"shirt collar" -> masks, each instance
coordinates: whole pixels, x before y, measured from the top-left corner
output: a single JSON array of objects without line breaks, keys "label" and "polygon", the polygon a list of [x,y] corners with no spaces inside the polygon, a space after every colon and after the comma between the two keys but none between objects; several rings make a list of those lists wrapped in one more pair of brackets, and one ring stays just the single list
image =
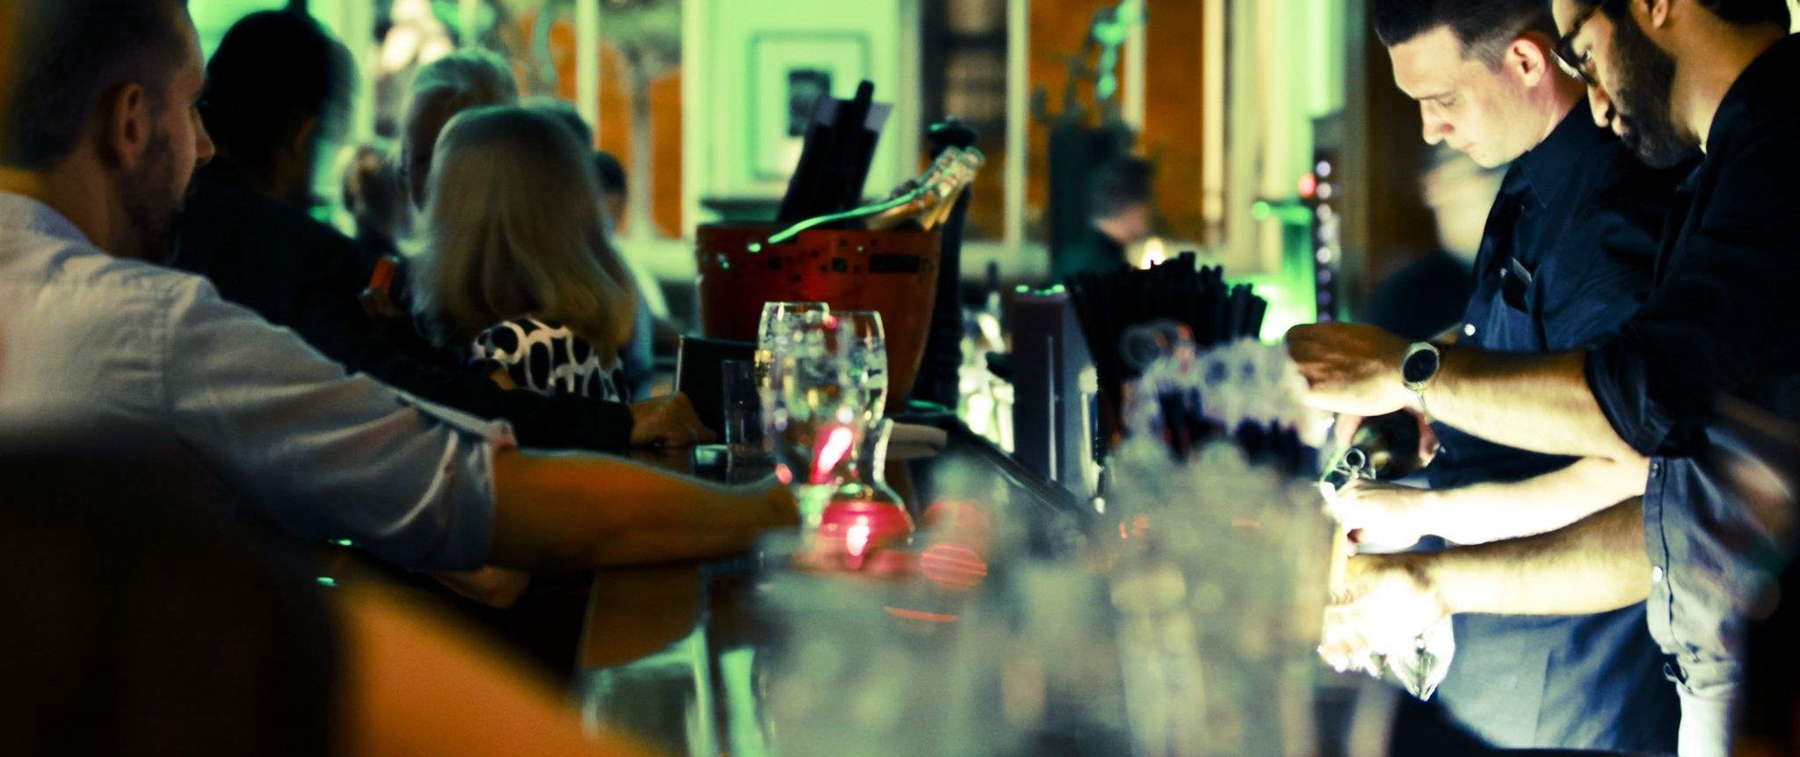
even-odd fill
[{"label": "shirt collar", "polygon": [[1708,155],[1716,155],[1754,127],[1758,113],[1787,102],[1792,96],[1793,77],[1800,72],[1800,36],[1787,35],[1763,52],[1744,70],[1728,90],[1715,114],[1706,145]]},{"label": "shirt collar", "polygon": [[33,233],[65,241],[93,245],[84,232],[65,216],[38,200],[24,195],[0,191],[0,234],[23,232]]},{"label": "shirt collar", "polygon": [[1546,207],[1575,175],[1573,168],[1587,151],[1613,137],[1594,124],[1590,107],[1585,98],[1576,104],[1545,140],[1515,160],[1516,171],[1509,171],[1507,191],[1530,190],[1541,207]]}]

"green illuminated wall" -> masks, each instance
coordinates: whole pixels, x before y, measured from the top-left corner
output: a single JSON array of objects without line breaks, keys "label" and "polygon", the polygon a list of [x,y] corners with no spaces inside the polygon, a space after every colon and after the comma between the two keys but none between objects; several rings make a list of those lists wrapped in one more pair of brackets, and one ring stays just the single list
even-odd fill
[{"label": "green illuminated wall", "polygon": [[[1298,209],[1297,182],[1312,166],[1313,149],[1312,119],[1343,109],[1346,89],[1346,3],[1342,0],[1230,0],[1228,70],[1231,92],[1228,103],[1227,272],[1239,280],[1255,284],[1259,293],[1272,302],[1264,337],[1277,337],[1291,325],[1315,320],[1309,218],[1265,211],[1269,206]],[[1259,201],[1266,201],[1264,213],[1253,212]]]},{"label": "green illuminated wall", "polygon": [[683,53],[686,83],[700,88],[697,103],[705,116],[695,122],[700,133],[689,132],[685,159],[700,162],[701,196],[725,198],[778,198],[785,192],[789,171],[799,155],[800,140],[787,134],[787,71],[811,68],[831,72],[832,96],[850,98],[863,78],[874,82],[876,101],[893,103],[895,108],[877,150],[867,185],[872,192],[883,192],[914,172],[915,151],[900,152],[900,147],[919,144],[917,59],[909,61],[902,27],[917,25],[916,14],[908,16],[904,0],[782,0],[778,3],[737,0],[686,0],[696,21],[688,31],[701,39],[685,41]]}]

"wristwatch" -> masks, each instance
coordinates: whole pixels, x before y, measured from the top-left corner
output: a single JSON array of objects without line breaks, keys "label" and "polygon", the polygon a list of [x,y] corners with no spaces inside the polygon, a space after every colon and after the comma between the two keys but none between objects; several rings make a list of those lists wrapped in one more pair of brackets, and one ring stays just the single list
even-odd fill
[{"label": "wristwatch", "polygon": [[1441,364],[1441,357],[1439,349],[1429,342],[1416,342],[1409,347],[1401,366],[1401,376],[1406,388],[1421,396],[1438,374]]}]

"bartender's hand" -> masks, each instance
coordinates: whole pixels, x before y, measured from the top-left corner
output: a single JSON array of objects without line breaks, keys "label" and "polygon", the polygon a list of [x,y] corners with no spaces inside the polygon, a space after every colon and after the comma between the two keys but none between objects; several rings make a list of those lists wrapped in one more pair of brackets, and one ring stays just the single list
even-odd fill
[{"label": "bartender's hand", "polygon": [[1346,450],[1352,445],[1355,435],[1366,418],[1362,416],[1340,413],[1336,413],[1332,427],[1332,439],[1335,450]]},{"label": "bartender's hand", "polygon": [[700,422],[690,401],[684,394],[677,393],[636,403],[630,406],[633,419],[633,426],[630,441],[634,447],[651,446],[685,447],[712,442],[716,436]]},{"label": "bartender's hand", "polygon": [[1326,497],[1331,515],[1347,530],[1354,533],[1358,544],[1398,549],[1413,545],[1426,535],[1441,535],[1442,530],[1435,521],[1437,514],[1441,512],[1439,491],[1378,481],[1354,479],[1333,491],[1327,491]]},{"label": "bartender's hand", "polygon": [[1313,324],[1293,327],[1287,334],[1286,341],[1290,355],[1309,384],[1306,404],[1328,411],[1366,417],[1383,415],[1409,406],[1413,398],[1401,379],[1400,368],[1411,342],[1372,326],[1357,324]]},{"label": "bartender's hand", "polygon": [[1350,560],[1340,594],[1325,611],[1324,636],[1319,652],[1325,662],[1340,671],[1367,667],[1373,655],[1399,655],[1412,652],[1418,637],[1434,624],[1449,616],[1449,609],[1442,596],[1421,567],[1429,555],[1400,554],[1358,556]]}]

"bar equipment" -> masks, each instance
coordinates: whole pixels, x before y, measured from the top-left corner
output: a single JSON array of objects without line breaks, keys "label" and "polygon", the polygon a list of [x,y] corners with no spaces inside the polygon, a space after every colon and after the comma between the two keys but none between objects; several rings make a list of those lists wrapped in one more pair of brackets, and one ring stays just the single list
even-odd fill
[{"label": "bar equipment", "polygon": [[689,398],[699,419],[709,428],[722,434],[725,426],[723,374],[722,365],[727,360],[740,360],[754,364],[756,348],[754,341],[730,341],[683,335],[679,343],[675,371],[675,388]]},{"label": "bar equipment", "polygon": [[881,419],[859,439],[850,469],[834,487],[821,511],[818,535],[821,547],[843,568],[854,571],[862,569],[865,563],[875,552],[905,543],[915,530],[903,499],[885,481],[886,454],[894,423],[891,419]]},{"label": "bar equipment", "polygon": [[790,242],[764,244],[779,229],[766,224],[704,224],[698,230],[697,259],[701,331],[711,338],[754,342],[760,314],[765,301],[811,301],[827,303],[833,310],[879,312],[883,322],[889,368],[887,410],[898,411],[911,391],[922,357],[936,290],[941,241],[936,231],[813,229],[796,234]]},{"label": "bar equipment", "polygon": [[[723,703],[707,725],[726,735],[733,753],[826,754],[1140,754],[1250,757],[1373,752],[1336,750],[1335,723],[1317,714],[1317,688],[1325,674],[1313,653],[1323,609],[1330,524],[1319,508],[1294,382],[1301,381],[1280,348],[1243,339],[1203,351],[1183,326],[1153,322],[1131,332],[1133,364],[1143,375],[1126,395],[1127,433],[1110,462],[1118,477],[1097,515],[995,452],[990,466],[967,457],[938,465],[918,492],[923,532],[883,543],[876,524],[821,515],[820,526],[767,536],[759,544],[750,576],[734,561],[707,577],[707,631],[696,645],[705,669],[690,668],[697,689]],[[790,371],[788,361],[831,353],[831,327],[809,325],[789,333],[796,341],[827,345],[825,351],[779,349],[786,397],[857,398],[849,361],[818,361]],[[841,460],[843,424],[834,415],[820,442],[802,450],[814,460]],[[844,482],[872,482],[885,423],[861,439],[878,453],[859,456]],[[1166,430],[1203,428],[1177,456]],[[835,403],[808,400],[807,414]],[[1370,715],[1359,709],[1352,717],[1359,728]]]},{"label": "bar equipment", "polygon": [[829,313],[816,311],[795,314],[770,342],[769,390],[764,395],[765,420],[769,436],[773,439],[778,476],[795,490],[805,526],[816,527],[829,489],[837,484],[841,469],[847,469],[851,453],[859,439],[854,391],[840,344],[827,336],[837,323]]},{"label": "bar equipment", "polygon": [[1421,434],[1417,417],[1404,410],[1386,415],[1365,419],[1360,424],[1349,445],[1327,469],[1323,481],[1336,489],[1353,479],[1394,480],[1410,476],[1423,466],[1419,451]]},{"label": "bar equipment", "polygon": [[715,338],[746,339],[744,322],[753,305],[773,299],[822,301],[844,311],[868,310],[880,312],[888,342],[891,374],[886,403],[889,410],[900,410],[912,390],[934,318],[944,244],[943,230],[986,158],[975,147],[951,145],[940,151],[924,174],[899,186],[885,201],[858,206],[878,127],[868,120],[875,107],[868,103],[872,85],[865,82],[849,105],[826,99],[819,114],[837,113],[829,130],[814,124],[775,226],[755,224],[708,224],[698,228],[698,286],[703,333]]},{"label": "bar equipment", "polygon": [[[921,369],[921,378],[916,384],[912,398],[956,410],[961,400],[960,371],[963,364],[964,311],[961,299],[961,247],[972,197],[972,189],[965,189],[956,200],[943,226],[940,269],[931,325]],[[974,149],[980,133],[973,127],[952,116],[930,128],[928,135],[934,160],[953,148]]]},{"label": "bar equipment", "polygon": [[1096,454],[1099,424],[1094,412],[1095,383],[1088,343],[1083,337],[1068,292],[1052,290],[1017,294],[1013,301],[1010,319],[1013,329],[1013,432],[1015,455],[1023,465],[1083,498],[1095,495],[1098,476]]},{"label": "bar equipment", "polygon": [[1103,434],[1116,442],[1123,430],[1118,419],[1124,384],[1140,376],[1116,347],[1128,329],[1148,322],[1167,321],[1186,327],[1197,348],[1204,350],[1242,338],[1255,338],[1260,332],[1269,304],[1246,285],[1227,285],[1220,267],[1198,267],[1195,253],[1185,252],[1173,259],[1146,270],[1121,270],[1108,273],[1084,273],[1070,278],[1067,287],[1093,355],[1100,400],[1099,413]]},{"label": "bar equipment", "polygon": [[838,213],[859,205],[883,124],[892,106],[873,103],[874,83],[862,81],[853,100],[841,101],[828,97],[820,99],[806,133],[800,158],[778,212],[777,221],[790,224],[802,219]]},{"label": "bar equipment", "polygon": [[[1325,469],[1319,484],[1328,497],[1351,480],[1392,480],[1411,475],[1421,467],[1419,419],[1410,413],[1400,411],[1363,420],[1349,445]],[[1429,628],[1415,640],[1413,649],[1390,654],[1377,654],[1359,663],[1356,668],[1378,678],[1387,673],[1412,695],[1422,700],[1428,700],[1447,675],[1455,649],[1453,626],[1448,618]],[[1357,533],[1339,530],[1333,544],[1331,591],[1340,592],[1344,565],[1358,550],[1373,551],[1408,548],[1412,545],[1358,545]]]}]

